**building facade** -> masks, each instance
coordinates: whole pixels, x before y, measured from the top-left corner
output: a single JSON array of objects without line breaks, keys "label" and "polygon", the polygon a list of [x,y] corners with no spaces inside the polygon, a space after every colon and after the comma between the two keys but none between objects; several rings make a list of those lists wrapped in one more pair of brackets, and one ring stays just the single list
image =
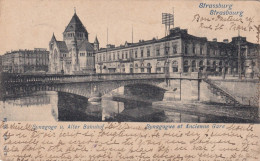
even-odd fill
[{"label": "building facade", "polygon": [[49,48],[50,52],[49,57],[49,73],[56,74],[74,74],[91,73],[95,72],[95,64],[94,53],[99,47],[99,43],[96,36],[95,43],[90,43],[88,37],[88,33],[86,29],[80,20],[76,13],[75,13],[63,33],[63,41],[59,41],[55,39],[54,33],[49,44]]},{"label": "building facade", "polygon": [[[210,74],[220,75],[221,74],[226,74],[237,75],[239,71],[246,76],[259,73],[258,64],[258,54],[257,49],[258,45],[246,41],[246,38],[241,36],[233,37],[231,43],[226,39],[221,42],[217,42],[217,39],[213,39],[212,41],[208,41],[206,37],[198,37],[188,34],[187,30],[178,28],[170,29],[170,34],[167,36],[160,39],[153,38],[152,40],[145,41],[141,40],[137,43],[126,43],[123,45],[116,47],[113,45],[108,45],[107,48],[101,48],[95,55],[95,67],[97,73],[172,73],[177,72],[188,73],[201,71]],[[240,51],[238,50],[240,45]]]},{"label": "building facade", "polygon": [[36,48],[33,50],[19,50],[8,52],[3,55],[2,56],[2,62],[1,60],[2,66],[2,70],[3,72],[14,73],[29,73],[42,72],[46,72],[48,71],[49,57],[49,53],[46,49],[42,48]]}]

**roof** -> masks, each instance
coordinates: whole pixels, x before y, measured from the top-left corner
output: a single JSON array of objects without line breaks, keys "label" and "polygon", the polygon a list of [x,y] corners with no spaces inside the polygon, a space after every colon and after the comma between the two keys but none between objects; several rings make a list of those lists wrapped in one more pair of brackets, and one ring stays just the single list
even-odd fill
[{"label": "roof", "polygon": [[76,32],[74,31],[81,32],[87,32],[87,31],[79,18],[76,13],[75,13],[67,26],[64,32]]},{"label": "roof", "polygon": [[94,51],[93,45],[86,40],[85,40],[80,44],[78,46],[79,51]]},{"label": "roof", "polygon": [[68,50],[67,46],[65,42],[66,41],[56,41],[57,45],[58,49],[59,47],[60,52],[66,52],[67,54]]},{"label": "roof", "polygon": [[[99,48],[101,49],[97,52],[100,53],[109,51],[113,51],[117,50],[130,48],[147,45],[150,44],[164,42],[177,39],[192,40],[197,40],[201,42],[207,43],[209,45],[217,47],[221,49],[229,48],[233,48],[234,47],[234,43],[236,39],[237,38],[233,38],[232,40],[233,41],[229,43],[213,41],[207,41],[209,40],[205,37],[200,37],[194,36],[188,33],[186,29],[181,29],[177,27],[176,29],[171,30],[170,34],[160,39],[152,38],[154,39],[148,40],[142,40],[136,43],[131,43],[125,42],[125,45],[121,45],[117,47],[111,48]],[[254,44],[246,41],[246,39],[244,39],[244,44],[245,44],[257,47],[258,44]]]}]

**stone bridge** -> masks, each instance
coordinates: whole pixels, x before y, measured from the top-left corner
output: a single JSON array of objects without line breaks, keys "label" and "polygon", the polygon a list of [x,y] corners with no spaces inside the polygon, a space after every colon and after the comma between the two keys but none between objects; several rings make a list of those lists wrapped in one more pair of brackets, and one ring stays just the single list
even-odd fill
[{"label": "stone bridge", "polygon": [[122,87],[140,88],[144,91],[141,93],[150,93],[154,91],[159,91],[159,93],[163,92],[170,89],[172,80],[181,81],[192,81],[196,84],[202,80],[198,77],[198,73],[194,73],[190,75],[182,74],[155,74],[144,73],[138,74],[113,74],[104,74],[82,75],[1,75],[1,98],[9,97],[13,97],[21,95],[25,95],[35,91],[58,91],[70,93],[75,94],[89,98],[94,97],[98,95],[104,95],[108,93],[117,88]]},{"label": "stone bridge", "polygon": [[[203,78],[196,72],[190,74],[182,73],[172,73],[168,74],[160,73],[147,73],[129,74],[131,73],[123,74],[121,73],[107,74],[77,75],[24,75],[4,74],[0,74],[1,81],[0,90],[0,99],[2,100],[11,97],[23,96],[35,91],[59,91],[83,96],[89,98],[104,95],[120,87],[125,87],[124,93],[132,93],[136,94],[140,93],[147,98],[152,95],[157,98],[156,93],[160,95],[164,94],[166,101],[168,96],[170,100],[194,100],[207,101],[220,102],[237,105],[240,104],[257,106],[257,102],[252,104],[253,101],[243,101],[246,99],[240,100],[236,96],[239,91],[231,90],[233,91],[227,90],[232,84],[242,86],[248,89],[250,86],[249,92],[258,87],[258,81],[253,82],[245,81],[231,82],[228,80],[219,80],[224,85],[218,85],[216,81],[211,81],[208,79]],[[130,89],[136,89],[137,93]],[[239,93],[243,94],[243,90]],[[247,93],[248,96],[251,93]]]}]

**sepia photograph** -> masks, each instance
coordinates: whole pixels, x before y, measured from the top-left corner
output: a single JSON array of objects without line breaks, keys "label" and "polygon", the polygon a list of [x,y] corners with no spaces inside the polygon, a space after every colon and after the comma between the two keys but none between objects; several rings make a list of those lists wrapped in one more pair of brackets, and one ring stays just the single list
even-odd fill
[{"label": "sepia photograph", "polygon": [[152,122],[175,123],[260,123],[259,95],[260,61],[259,47],[260,19],[257,8],[253,8],[255,1],[246,6],[244,2],[222,1],[199,2],[193,1],[186,2],[178,1],[151,1],[147,0],[125,1],[114,0],[106,1],[60,1],[39,0],[35,1],[0,0],[0,44],[0,120],[15,121],[88,122]]},{"label": "sepia photograph", "polygon": [[260,90],[260,1],[224,0],[218,1],[206,0],[76,0],[0,0],[0,161],[260,161],[260,110],[259,106]]}]

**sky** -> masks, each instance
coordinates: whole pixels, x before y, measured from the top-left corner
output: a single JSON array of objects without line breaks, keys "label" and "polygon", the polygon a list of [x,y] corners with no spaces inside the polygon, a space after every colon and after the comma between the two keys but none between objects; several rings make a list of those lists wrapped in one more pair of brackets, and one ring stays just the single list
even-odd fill
[{"label": "sky", "polygon": [[[100,47],[104,47],[107,43],[107,32],[108,34],[108,43],[118,45],[126,43],[124,41],[132,42],[132,27],[133,29],[133,41],[136,42],[140,40],[148,40],[154,37],[162,38],[165,34],[165,28],[161,21],[162,13],[172,13],[174,9],[174,19],[175,27],[179,27],[183,29],[188,29],[188,33],[196,36],[207,37],[209,41],[216,37],[220,42],[227,38],[230,42],[232,37],[238,35],[238,31],[230,30],[226,28],[220,31],[214,31],[200,28],[200,23],[193,21],[194,15],[199,14],[200,16],[213,17],[209,14],[210,8],[199,8],[199,4],[206,1],[186,1],[164,0],[159,1],[153,0],[97,0],[95,1],[85,0],[0,0],[0,56],[8,51],[22,49],[44,48],[48,49],[48,45],[53,33],[55,33],[56,38],[61,41],[63,33],[74,13],[74,8],[76,8],[76,12],[89,33],[89,41],[93,43],[96,35],[100,43]],[[243,18],[249,17],[253,17],[252,25],[260,25],[260,17],[256,15],[260,8],[259,2],[214,1],[207,1],[206,4],[233,4],[232,11],[244,11]],[[240,36],[246,36],[248,41],[256,43],[256,31],[244,31],[240,30]]]}]

